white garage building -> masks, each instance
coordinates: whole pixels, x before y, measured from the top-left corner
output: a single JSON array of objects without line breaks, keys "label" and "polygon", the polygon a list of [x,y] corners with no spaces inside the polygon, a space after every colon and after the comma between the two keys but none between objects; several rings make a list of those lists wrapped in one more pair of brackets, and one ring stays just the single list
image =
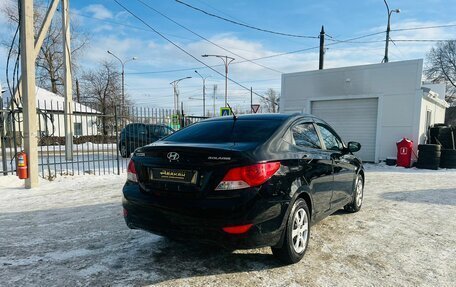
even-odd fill
[{"label": "white garage building", "polygon": [[423,64],[422,60],[405,61],[339,68],[286,74],[282,75],[282,86],[280,102],[280,108],[283,113],[303,112],[313,114],[323,119],[335,128],[346,142],[351,140],[361,142],[362,148],[358,154],[364,161],[377,162],[396,155],[396,142],[404,137],[413,140],[416,149],[418,143],[424,143],[427,135],[427,128],[434,123],[443,123],[448,105],[444,100],[445,88],[443,84],[435,84],[427,85],[421,83]]}]

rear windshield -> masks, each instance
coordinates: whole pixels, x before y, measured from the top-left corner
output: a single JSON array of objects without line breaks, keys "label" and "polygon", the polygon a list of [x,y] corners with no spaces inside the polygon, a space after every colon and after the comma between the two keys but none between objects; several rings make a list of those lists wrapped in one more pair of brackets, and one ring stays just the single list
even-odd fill
[{"label": "rear windshield", "polygon": [[282,123],[282,120],[239,120],[235,121],[211,121],[198,123],[177,132],[167,137],[165,140],[175,142],[202,143],[214,143],[237,142],[264,142],[273,134]]}]

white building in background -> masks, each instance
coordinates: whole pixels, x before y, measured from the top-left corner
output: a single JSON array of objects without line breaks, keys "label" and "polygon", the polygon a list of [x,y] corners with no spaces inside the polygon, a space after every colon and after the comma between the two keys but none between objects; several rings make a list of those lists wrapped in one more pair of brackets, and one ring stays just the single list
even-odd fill
[{"label": "white building in background", "polygon": [[282,74],[282,86],[280,102],[280,108],[282,113],[300,112],[313,114],[325,120],[338,131],[344,141],[357,141],[362,144],[362,148],[358,155],[365,161],[377,162],[397,155],[396,142],[404,137],[413,140],[415,149],[426,140],[428,127],[436,123],[443,123],[445,118],[445,110],[449,105],[445,101],[445,84],[422,84],[423,60],[410,60],[405,61],[302,72]]},{"label": "white building in background", "polygon": [[[65,99],[61,96],[44,89],[37,87],[36,90],[36,102],[39,116],[38,123],[39,127],[37,127],[39,132],[42,136],[48,136],[65,137],[64,111]],[[73,133],[75,137],[85,135],[83,136],[98,135],[98,121],[101,113],[93,109],[79,103],[73,102],[73,114],[70,119],[73,127]],[[12,132],[12,123],[14,122],[14,127],[16,132],[24,130],[20,125],[22,125],[22,113],[16,114],[14,121],[11,116],[7,118],[7,125],[6,123],[7,132]],[[14,109],[19,109],[15,104]],[[22,107],[21,102],[18,107]]]}]

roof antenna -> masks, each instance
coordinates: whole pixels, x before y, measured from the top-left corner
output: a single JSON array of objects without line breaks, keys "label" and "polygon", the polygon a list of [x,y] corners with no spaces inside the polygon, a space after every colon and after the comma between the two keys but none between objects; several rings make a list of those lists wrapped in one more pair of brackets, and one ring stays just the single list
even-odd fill
[{"label": "roof antenna", "polygon": [[237,117],[234,112],[230,105],[227,103],[228,108],[230,109],[231,113],[233,116],[233,120],[236,121],[237,119]]}]

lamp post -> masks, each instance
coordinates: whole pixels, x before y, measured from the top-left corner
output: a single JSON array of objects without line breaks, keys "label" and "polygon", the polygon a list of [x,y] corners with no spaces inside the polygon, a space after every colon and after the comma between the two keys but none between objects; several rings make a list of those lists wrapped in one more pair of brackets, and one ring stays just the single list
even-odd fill
[{"label": "lamp post", "polygon": [[170,83],[173,87],[174,103],[174,107],[175,111],[178,111],[179,109],[179,98],[178,83],[183,80],[193,78],[189,76],[188,77],[184,77],[173,81]]},{"label": "lamp post", "polygon": [[220,58],[224,62],[225,68],[225,107],[227,107],[227,85],[228,71],[228,67],[231,62],[235,60],[236,59],[225,55],[211,55],[205,54],[201,56],[204,57],[216,57]]},{"label": "lamp post", "polygon": [[108,49],[107,53],[111,55],[117,59],[121,64],[122,70],[121,74],[122,82],[122,87],[121,104],[123,109],[125,106],[125,102],[124,85],[124,74],[125,76],[124,68],[126,63],[135,60],[137,60],[137,57],[133,57],[123,61],[117,56],[110,51]]},{"label": "lamp post", "polygon": [[388,4],[386,0],[384,0],[385,5],[386,5],[388,16],[387,28],[386,33],[385,52],[384,58],[383,58],[382,62],[386,63],[389,61],[388,56],[389,37],[390,30],[390,23],[391,15],[393,12],[396,13],[400,13],[400,9],[398,9],[390,10]]},{"label": "lamp post", "polygon": [[204,117],[206,113],[205,98],[205,81],[209,76],[208,77],[204,77],[196,70],[195,69],[195,73],[199,75],[202,79],[203,83],[203,112],[202,116]]}]

